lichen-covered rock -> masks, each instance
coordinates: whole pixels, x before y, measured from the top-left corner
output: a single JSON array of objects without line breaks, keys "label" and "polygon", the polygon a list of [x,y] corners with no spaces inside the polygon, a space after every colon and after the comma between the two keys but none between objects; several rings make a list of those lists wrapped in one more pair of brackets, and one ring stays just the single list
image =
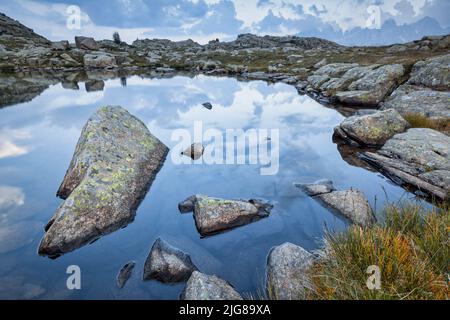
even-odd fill
[{"label": "lichen-covered rock", "polygon": [[390,109],[362,116],[352,116],[347,118],[335,129],[335,133],[344,139],[350,139],[361,145],[372,146],[379,146],[384,144],[385,142],[396,134],[404,132],[409,128],[409,123],[395,110]]},{"label": "lichen-covered rock", "polygon": [[39,254],[55,257],[73,250],[87,244],[132,222],[135,216],[136,210],[156,176],[163,163],[169,149],[152,135],[141,121],[120,107],[106,106],[97,110],[84,126],[72,160],[57,195],[65,200],[58,208],[46,227],[46,232],[39,246]]},{"label": "lichen-covered rock", "polygon": [[350,84],[347,91],[340,92],[336,93],[335,98],[340,102],[346,104],[369,106],[376,106],[394,89],[403,76],[405,71],[402,65],[396,64],[392,65],[384,65],[375,69],[368,71],[364,76]]},{"label": "lichen-covered rock", "polygon": [[397,110],[400,114],[409,114],[407,113],[417,114],[434,119],[450,119],[450,92],[431,90],[427,88],[409,85],[402,85],[394,91],[381,108],[382,110],[393,109]]},{"label": "lichen-covered rock", "polygon": [[374,215],[365,195],[360,190],[352,189],[353,190],[335,191],[318,195],[317,198],[321,200],[324,204],[340,214],[341,214],[347,218],[353,223],[362,227],[367,227],[373,225],[376,221]]},{"label": "lichen-covered rock", "polygon": [[334,191],[335,189],[332,181],[327,179],[322,179],[324,180],[319,180],[313,183],[296,183],[295,186],[299,188],[309,196],[315,196],[320,194],[327,193]]},{"label": "lichen-covered rock", "polygon": [[135,266],[135,262],[134,261],[130,261],[132,262],[129,262],[122,267],[117,276],[117,285],[119,289],[122,289],[125,285],[127,281],[128,281],[132,274],[132,272]]},{"label": "lichen-covered rock", "polygon": [[98,50],[99,47],[98,44],[93,38],[89,37],[80,36],[76,36],[75,39],[75,43],[77,48],[84,50]]},{"label": "lichen-covered rock", "polygon": [[260,200],[253,199],[247,200],[230,200],[210,197],[203,195],[195,195],[194,216],[195,221],[198,232],[203,236],[211,235],[229,229],[250,223],[265,217],[269,216],[272,205]]},{"label": "lichen-covered rock", "polygon": [[85,68],[115,68],[117,67],[117,63],[116,59],[114,55],[102,52],[92,52],[92,53],[84,55],[83,59]]},{"label": "lichen-covered rock", "polygon": [[301,247],[287,242],[279,246],[272,248],[269,253],[267,261],[266,280],[267,295],[272,299],[281,300],[300,300],[305,299],[307,290],[312,290],[312,282],[307,272],[313,261],[313,255]]},{"label": "lichen-covered rock", "polygon": [[353,68],[358,67],[358,63],[333,63],[321,67],[313,73],[316,75],[326,75],[330,77],[330,78],[334,78],[342,76],[344,73]]},{"label": "lichen-covered rock", "polygon": [[243,300],[241,296],[230,284],[214,275],[208,275],[201,273],[197,271],[194,271],[188,281],[187,280],[186,286],[181,295],[181,300]]},{"label": "lichen-covered rock", "polygon": [[144,280],[154,279],[166,283],[171,283],[182,282],[188,280],[193,271],[199,270],[193,263],[189,255],[179,249],[172,246],[159,237],[154,243],[148,256],[145,263],[143,276]]},{"label": "lichen-covered rock", "polygon": [[443,89],[450,90],[450,53],[442,56],[430,58],[426,60],[417,62],[413,67],[410,78],[408,81],[408,84],[425,86],[430,88]]},{"label": "lichen-covered rock", "polygon": [[200,143],[193,143],[190,147],[186,148],[181,154],[189,157],[194,160],[198,160],[203,154],[204,150],[204,146]]}]

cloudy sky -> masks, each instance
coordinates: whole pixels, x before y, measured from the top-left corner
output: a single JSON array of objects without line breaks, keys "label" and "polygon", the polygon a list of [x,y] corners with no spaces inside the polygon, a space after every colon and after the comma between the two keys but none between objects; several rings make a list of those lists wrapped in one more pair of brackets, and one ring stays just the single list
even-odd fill
[{"label": "cloudy sky", "polygon": [[[49,0],[45,1],[25,0],[0,0],[0,11],[18,20],[51,40],[71,39],[76,35],[89,35],[98,39],[111,38],[111,34],[117,30],[124,41],[131,42],[138,38],[166,38],[177,40],[189,38],[204,43],[211,39],[232,40],[237,34],[249,32],[260,34],[268,34],[281,35],[306,33],[311,30],[330,30],[347,31],[357,27],[366,28],[368,21],[373,14],[374,6],[378,10],[381,23],[391,18],[399,25],[413,23],[427,16],[433,18],[444,28],[450,27],[450,0],[444,0],[110,0],[106,1],[88,0]],[[67,25],[67,21],[73,22],[74,5],[80,9],[80,28],[73,29],[76,24]]]}]

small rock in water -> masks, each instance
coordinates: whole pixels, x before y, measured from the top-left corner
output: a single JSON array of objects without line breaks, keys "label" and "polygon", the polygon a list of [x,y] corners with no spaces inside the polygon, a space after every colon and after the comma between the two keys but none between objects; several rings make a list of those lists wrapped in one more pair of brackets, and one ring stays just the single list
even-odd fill
[{"label": "small rock in water", "polygon": [[193,212],[194,210],[195,205],[196,197],[194,194],[193,196],[191,196],[186,199],[178,204],[178,208],[181,213],[184,213]]},{"label": "small rock in water", "polygon": [[204,146],[200,143],[193,143],[193,144],[182,152],[182,156],[183,155],[187,156],[194,160],[198,160],[203,154],[204,150]]},{"label": "small rock in water", "polygon": [[132,273],[133,270],[135,266],[135,262],[133,260],[122,267],[117,276],[117,284],[120,289],[122,289],[125,285],[129,278],[131,277]]},{"label": "small rock in water", "polygon": [[241,296],[230,284],[214,275],[208,275],[201,273],[195,270],[187,282],[186,286],[181,295],[181,300],[243,300]]},{"label": "small rock in water", "polygon": [[319,180],[313,183],[306,184],[302,183],[295,183],[294,185],[299,188],[308,195],[310,196],[314,196],[330,192],[336,190],[333,185],[333,181],[326,179],[322,179],[324,180]]},{"label": "small rock in water", "polygon": [[202,106],[209,110],[211,110],[213,107],[211,103],[210,102],[206,102],[202,104]]},{"label": "small rock in water", "polygon": [[267,262],[267,289],[269,298],[280,300],[296,300],[305,299],[307,289],[311,289],[312,284],[307,272],[313,261],[313,255],[301,247],[287,242],[279,246],[275,247],[270,250]]},{"label": "small rock in water", "polygon": [[[236,227],[247,224],[268,216],[273,206],[270,204],[261,200],[253,199],[247,200],[230,200],[210,197],[203,195],[196,195],[194,202],[194,217],[197,229],[202,236],[210,235]],[[191,203],[185,201],[181,204],[186,204],[185,209],[190,208]]]},{"label": "small rock in water", "polygon": [[144,280],[154,279],[164,283],[173,283],[182,282],[188,280],[192,273],[194,271],[198,270],[191,260],[190,256],[179,249],[172,246],[159,237],[154,243],[144,265],[144,272],[143,276]]},{"label": "small rock in water", "polygon": [[316,196],[328,206],[348,218],[353,223],[362,227],[367,227],[373,225],[376,221],[375,217],[365,195],[360,190],[354,189],[353,190],[335,191]]}]

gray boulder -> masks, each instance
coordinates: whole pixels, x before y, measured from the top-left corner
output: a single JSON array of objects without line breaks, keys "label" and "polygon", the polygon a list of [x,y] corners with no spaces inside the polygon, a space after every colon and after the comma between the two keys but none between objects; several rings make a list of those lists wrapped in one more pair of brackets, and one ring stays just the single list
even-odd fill
[{"label": "gray boulder", "polygon": [[408,84],[424,86],[431,88],[442,89],[450,90],[450,53],[442,56],[430,58],[426,60],[417,62],[413,67],[410,78],[408,81]]},{"label": "gray boulder", "polygon": [[328,193],[318,195],[317,198],[321,200],[324,204],[333,210],[349,219],[353,223],[362,227],[368,227],[374,224],[376,221],[375,217],[365,195],[360,190],[352,189],[353,190],[339,191],[335,191]]},{"label": "gray boulder", "polygon": [[414,187],[420,195],[426,195],[431,198],[444,201],[449,200],[450,188],[450,137],[444,134],[434,130],[425,128],[413,128],[404,133],[396,135],[392,138],[377,152],[363,152],[360,157],[384,174],[399,185],[410,186]]},{"label": "gray boulder", "polygon": [[196,195],[194,203],[194,218],[198,232],[203,236],[211,235],[229,229],[253,222],[265,217],[269,216],[272,205],[269,204],[260,200],[253,199],[247,200],[229,200],[209,197],[204,195]]},{"label": "gray boulder", "polygon": [[122,267],[117,276],[117,285],[119,289],[122,289],[125,285],[127,281],[128,281],[132,274],[132,272],[135,266],[135,262],[134,261],[130,261],[132,262],[129,262]]},{"label": "gray boulder", "polygon": [[80,36],[76,36],[75,39],[75,43],[77,48],[84,50],[98,50],[99,48],[98,44],[97,43],[93,38],[89,37]]},{"label": "gray boulder", "polygon": [[270,299],[283,300],[302,300],[306,298],[307,291],[312,289],[313,285],[307,271],[313,262],[313,255],[301,247],[287,242],[279,246],[272,248],[269,253],[267,261],[266,279],[267,283],[266,286],[267,294]]},{"label": "gray boulder", "polygon": [[87,92],[103,91],[105,84],[106,83],[102,80],[92,80],[85,82],[85,88]]},{"label": "gray boulder", "polygon": [[404,132],[409,128],[409,123],[395,110],[390,109],[362,116],[352,116],[345,119],[339,126],[335,128],[335,134],[346,140],[349,139],[354,141],[361,145],[372,146],[379,146],[384,144],[385,142],[396,134]]},{"label": "gray boulder", "polygon": [[409,114],[407,113],[417,114],[434,119],[446,119],[450,118],[450,92],[431,90],[427,88],[409,85],[402,85],[393,92],[389,98],[383,105],[381,110],[394,109],[403,114]]},{"label": "gray boulder", "polygon": [[324,180],[319,180],[313,183],[295,183],[294,185],[299,188],[309,196],[314,196],[319,195],[324,193],[328,193],[334,191],[335,189],[332,181],[327,179],[322,179]]},{"label": "gray boulder", "polygon": [[89,54],[84,55],[83,60],[85,69],[86,68],[118,68],[116,58],[114,55],[102,52],[94,52]]},{"label": "gray boulder", "polygon": [[39,246],[39,254],[55,257],[74,250],[118,229],[133,221],[138,207],[163,163],[168,152],[168,148],[149,132],[144,124],[121,107],[105,106],[97,110],[84,126],[72,160],[57,194],[61,198],[65,200],[59,207],[45,228],[46,232]]},{"label": "gray boulder", "polygon": [[62,41],[60,41],[52,42],[51,46],[53,50],[59,51],[63,51],[68,50],[70,49],[70,45],[68,41],[66,40]]},{"label": "gray boulder", "polygon": [[191,260],[190,256],[182,251],[172,246],[159,237],[154,243],[144,265],[144,271],[143,276],[144,280],[154,279],[164,283],[170,283],[183,282],[189,279],[193,271],[198,270]]},{"label": "gray boulder", "polygon": [[201,273],[197,271],[194,271],[188,281],[187,280],[186,286],[181,295],[181,300],[243,300],[241,296],[230,284],[214,275],[208,275]]}]

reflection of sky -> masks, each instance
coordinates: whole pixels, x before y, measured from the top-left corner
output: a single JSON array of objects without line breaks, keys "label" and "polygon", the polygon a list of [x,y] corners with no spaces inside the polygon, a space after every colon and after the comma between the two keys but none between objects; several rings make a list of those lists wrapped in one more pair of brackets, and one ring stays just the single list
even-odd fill
[{"label": "reflection of sky", "polygon": [[[323,178],[331,178],[339,189],[354,187],[363,190],[372,204],[380,207],[386,199],[384,188],[392,201],[404,194],[401,188],[392,185],[377,174],[347,164],[341,157],[331,139],[333,127],[344,118],[333,109],[325,108],[306,96],[299,96],[293,87],[282,84],[268,85],[262,81],[239,82],[234,79],[198,76],[194,78],[178,77],[167,79],[144,79],[133,77],[127,79],[127,86],[123,87],[119,79],[106,81],[104,91],[86,92],[84,86],[80,84],[80,90],[64,90],[61,85],[54,85],[30,102],[0,110],[0,155],[0,182],[0,211],[2,203],[10,207],[0,221],[0,227],[19,226],[25,221],[33,225],[46,223],[61,201],[54,196],[70,161],[81,130],[89,116],[101,105],[121,105],[146,123],[152,133],[171,148],[178,142],[170,139],[172,130],[182,128],[192,130],[195,121],[202,121],[204,129],[216,128],[225,134],[225,129],[278,129],[280,134],[280,169],[276,176],[263,176],[259,174],[259,165],[174,165],[169,156],[139,209],[134,223],[94,243],[53,261],[36,255],[36,248],[44,232],[29,234],[33,239],[21,238],[26,245],[6,255],[1,255],[0,277],[4,275],[23,277],[44,288],[43,298],[55,297],[78,298],[177,298],[182,286],[164,286],[153,282],[143,283],[140,279],[141,268],[153,240],[160,236],[190,253],[201,270],[208,273],[214,273],[233,283],[241,291],[255,293],[262,280],[266,255],[271,246],[289,241],[313,250],[321,244],[324,226],[332,230],[340,230],[346,226],[343,221],[292,186],[294,182],[308,182]],[[275,204],[274,210],[270,217],[249,225],[212,237],[200,239],[190,214],[180,215],[177,210],[178,202],[195,193],[228,198],[266,198]],[[78,264],[84,270],[86,290],[76,293],[65,291],[65,269],[68,264]],[[135,274],[124,291],[117,291],[114,279],[118,269],[129,260],[137,260]],[[214,109],[208,110],[200,104],[210,101]]]}]

